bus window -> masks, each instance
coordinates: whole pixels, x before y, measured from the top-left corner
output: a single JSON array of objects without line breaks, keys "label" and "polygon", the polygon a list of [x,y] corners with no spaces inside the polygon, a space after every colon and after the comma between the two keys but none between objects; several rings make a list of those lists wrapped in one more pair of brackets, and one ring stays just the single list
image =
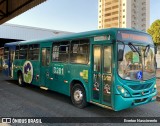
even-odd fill
[{"label": "bus window", "polygon": [[31,60],[38,60],[39,58],[39,45],[37,44],[32,44],[34,45],[29,45],[28,59]]},{"label": "bus window", "polygon": [[50,62],[50,48],[47,48],[46,52],[47,50],[46,55],[46,65],[49,66]]},{"label": "bus window", "polygon": [[69,56],[69,42],[67,41],[63,41],[65,42],[55,43],[53,45],[53,50],[52,57],[52,61],[53,61],[68,62]]},{"label": "bus window", "polygon": [[16,46],[15,57],[15,59],[19,59],[19,46]]},{"label": "bus window", "polygon": [[100,71],[101,67],[101,47],[99,46],[94,46],[94,71]]},{"label": "bus window", "polygon": [[111,73],[111,47],[110,46],[106,46],[105,48],[104,46],[104,72],[107,73]]},{"label": "bus window", "polygon": [[19,59],[27,59],[27,57],[28,45],[21,45],[19,51]]},{"label": "bus window", "polygon": [[42,66],[49,66],[50,62],[50,48],[42,48]]},{"label": "bus window", "polygon": [[71,47],[70,58],[72,59],[70,59],[72,63],[87,64],[89,61],[89,40],[87,39],[83,39],[85,40],[76,40],[71,42]]},{"label": "bus window", "polygon": [[9,59],[9,49],[10,48],[6,47],[4,49],[4,59]]}]

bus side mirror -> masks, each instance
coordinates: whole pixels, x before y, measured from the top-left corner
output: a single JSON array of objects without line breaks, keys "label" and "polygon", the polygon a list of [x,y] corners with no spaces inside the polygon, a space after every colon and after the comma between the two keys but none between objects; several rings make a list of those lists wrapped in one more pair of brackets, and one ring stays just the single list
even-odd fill
[{"label": "bus side mirror", "polygon": [[118,54],[118,61],[123,61],[124,50],[123,49],[119,49]]}]

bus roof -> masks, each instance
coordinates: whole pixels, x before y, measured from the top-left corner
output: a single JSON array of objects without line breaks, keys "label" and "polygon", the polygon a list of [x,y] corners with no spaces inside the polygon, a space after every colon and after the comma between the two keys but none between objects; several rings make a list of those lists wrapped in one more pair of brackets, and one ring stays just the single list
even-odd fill
[{"label": "bus roof", "polygon": [[35,44],[38,42],[39,43],[49,41],[47,42],[54,41],[58,41],[69,40],[79,38],[86,38],[95,36],[99,35],[103,35],[109,32],[111,36],[112,35],[114,35],[118,32],[117,31],[121,30],[125,30],[128,31],[126,30],[137,32],[135,31],[140,32],[146,34],[147,34],[147,33],[133,29],[125,28],[110,28],[106,29],[96,30],[84,32],[79,33],[75,33],[71,34],[63,35],[58,36],[46,39],[36,40],[20,41],[16,42],[6,43],[5,46],[11,46],[28,44],[32,44],[36,43]]},{"label": "bus roof", "polygon": [[[11,47],[17,45],[18,45],[18,44],[20,41],[17,42],[5,43],[4,47],[7,46],[7,47]],[[21,40],[21,42],[22,42],[22,41]]]}]

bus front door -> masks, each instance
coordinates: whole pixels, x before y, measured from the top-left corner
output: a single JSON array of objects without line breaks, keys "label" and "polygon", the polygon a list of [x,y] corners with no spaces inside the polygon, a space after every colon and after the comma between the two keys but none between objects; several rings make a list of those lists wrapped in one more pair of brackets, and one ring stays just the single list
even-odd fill
[{"label": "bus front door", "polygon": [[48,82],[49,84],[48,80],[49,82],[49,78],[50,74],[49,76],[50,72],[50,47],[46,47],[48,48],[42,48],[41,51],[42,56],[41,59],[41,71],[40,69],[41,73],[40,75],[41,81],[40,86],[48,88],[46,87],[48,87],[47,84]]},{"label": "bus front door", "polygon": [[111,95],[112,89],[111,91],[112,77],[112,46],[110,45],[93,45],[93,77],[92,95],[92,101],[97,103],[102,104],[107,106],[111,106]]}]

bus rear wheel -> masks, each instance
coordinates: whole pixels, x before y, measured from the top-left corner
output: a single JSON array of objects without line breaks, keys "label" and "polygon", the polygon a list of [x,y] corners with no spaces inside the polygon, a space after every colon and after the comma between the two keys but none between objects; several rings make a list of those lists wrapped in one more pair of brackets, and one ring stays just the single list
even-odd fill
[{"label": "bus rear wheel", "polygon": [[19,86],[24,87],[25,86],[25,82],[24,84],[22,73],[19,73],[18,76],[18,82]]},{"label": "bus rear wheel", "polygon": [[85,90],[82,85],[78,84],[76,84],[72,87],[71,94],[71,98],[72,102],[75,106],[79,108],[83,108],[87,106],[86,95],[86,94]]}]

